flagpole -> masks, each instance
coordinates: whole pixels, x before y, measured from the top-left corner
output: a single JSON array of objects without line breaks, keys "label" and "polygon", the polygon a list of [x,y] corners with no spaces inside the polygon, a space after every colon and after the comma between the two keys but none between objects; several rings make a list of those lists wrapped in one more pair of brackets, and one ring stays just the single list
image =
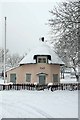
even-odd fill
[{"label": "flagpole", "polygon": [[5,18],[5,32],[4,45],[4,84],[6,81],[6,16]]}]

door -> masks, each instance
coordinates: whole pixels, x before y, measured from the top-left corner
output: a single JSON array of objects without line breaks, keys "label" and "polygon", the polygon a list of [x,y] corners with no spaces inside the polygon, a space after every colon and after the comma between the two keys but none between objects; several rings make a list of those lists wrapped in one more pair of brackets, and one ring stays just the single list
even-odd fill
[{"label": "door", "polygon": [[45,74],[39,74],[39,84],[42,84],[40,85],[45,84],[46,80],[46,78]]},{"label": "door", "polygon": [[15,83],[16,83],[16,74],[10,74],[10,82]]}]

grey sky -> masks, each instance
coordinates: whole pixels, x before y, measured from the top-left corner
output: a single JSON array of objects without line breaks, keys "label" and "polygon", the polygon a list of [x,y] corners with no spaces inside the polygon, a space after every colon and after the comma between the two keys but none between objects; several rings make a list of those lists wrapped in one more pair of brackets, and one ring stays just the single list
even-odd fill
[{"label": "grey sky", "polygon": [[57,1],[53,0],[53,2],[21,2],[4,2],[1,4],[0,5],[0,18],[1,16],[0,23],[0,47],[4,47],[4,18],[6,15],[7,19],[7,42],[6,40],[7,45],[6,45],[8,49],[9,49],[11,53],[18,53],[22,55],[23,54],[26,52],[28,52],[28,50],[33,48],[39,44],[39,38],[43,36],[44,36],[46,40],[47,38],[48,40],[49,34],[50,29],[48,25],[45,25],[50,17],[49,9],[50,10],[51,10],[57,2],[63,1],[61,0],[57,0]]}]

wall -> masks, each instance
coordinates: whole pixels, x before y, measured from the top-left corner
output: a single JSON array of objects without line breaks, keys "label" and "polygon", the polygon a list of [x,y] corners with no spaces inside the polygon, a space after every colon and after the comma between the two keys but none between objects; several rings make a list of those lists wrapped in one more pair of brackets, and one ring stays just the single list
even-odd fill
[{"label": "wall", "polygon": [[20,66],[7,72],[7,79],[9,83],[10,81],[10,74],[12,73],[16,73],[16,77],[17,83],[26,83],[26,73],[31,73],[32,74],[31,77],[31,83],[38,82],[38,77],[39,73],[46,73],[46,83],[48,83],[52,82],[53,78],[53,74],[58,74],[59,76],[60,72],[60,65],[46,64],[38,63],[40,64],[28,64]]}]

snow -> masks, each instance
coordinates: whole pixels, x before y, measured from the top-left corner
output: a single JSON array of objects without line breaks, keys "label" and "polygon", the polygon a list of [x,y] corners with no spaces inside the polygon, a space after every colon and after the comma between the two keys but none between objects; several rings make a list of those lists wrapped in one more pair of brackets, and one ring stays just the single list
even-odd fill
[{"label": "snow", "polygon": [[0,84],[3,84],[4,82],[3,78],[0,78]]},{"label": "snow", "polygon": [[9,84],[13,84],[14,83],[10,82],[8,84],[6,79],[4,84],[4,79],[2,78],[0,78],[0,84],[9,85]]},{"label": "snow", "polygon": [[53,83],[48,83],[48,87],[49,86],[53,85]]},{"label": "snow", "polygon": [[75,80],[77,79],[68,79],[64,80],[66,79],[62,79],[61,78],[60,83],[79,83]]},{"label": "snow", "polygon": [[64,73],[64,78],[66,79],[60,79],[60,82],[63,83],[78,83],[76,77],[75,76],[71,76],[71,74],[69,73]]},{"label": "snow", "polygon": [[[29,90],[3,90],[5,91],[0,91],[0,119],[3,118],[78,118],[78,92],[77,90],[73,91],[65,90],[57,90],[53,92],[50,90],[39,91],[33,90],[35,91]],[[62,80],[63,83],[68,81],[69,83],[69,80],[74,81],[74,79],[70,79],[70,76],[65,75],[65,80]],[[4,80],[0,79],[0,82]]]},{"label": "snow", "polygon": [[34,49],[29,52],[21,61],[19,64],[25,64],[32,63],[36,63],[36,60],[34,58],[35,55],[50,55],[51,56],[51,60],[49,60],[49,64],[50,63],[54,64],[52,63],[57,64],[64,64],[60,58],[58,56],[53,50],[54,49],[50,48],[51,47],[44,42],[43,42],[41,43],[40,44],[40,45]]},{"label": "snow", "polygon": [[31,118],[78,118],[78,91],[65,91],[59,90],[52,92],[47,90],[43,91],[35,91],[21,90],[17,91],[13,90],[9,91],[0,91],[0,118]]}]

